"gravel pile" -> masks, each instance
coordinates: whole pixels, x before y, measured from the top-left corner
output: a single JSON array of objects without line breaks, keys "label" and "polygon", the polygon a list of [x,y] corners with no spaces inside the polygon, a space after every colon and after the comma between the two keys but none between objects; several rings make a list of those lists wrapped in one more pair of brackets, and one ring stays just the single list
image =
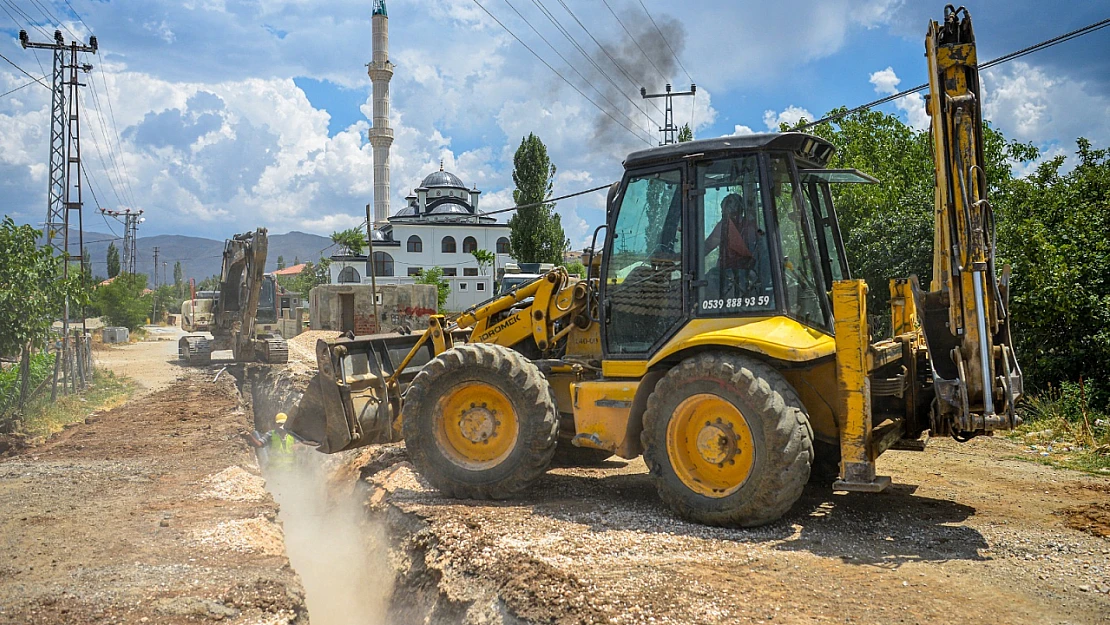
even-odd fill
[{"label": "gravel pile", "polygon": [[193,532],[193,542],[202,546],[240,553],[259,553],[265,555],[280,555],[284,553],[283,535],[280,527],[265,517],[232,520],[220,523],[209,529],[197,530]]},{"label": "gravel pile", "polygon": [[232,466],[206,478],[203,482],[212,486],[197,496],[202,499],[217,499],[227,501],[262,501],[266,499],[265,480],[261,476],[255,475],[237,466]]},{"label": "gravel pile", "polygon": [[317,369],[316,346],[318,339],[333,339],[343,335],[337,331],[325,330],[317,330],[313,331],[307,331],[287,341],[289,354],[288,368],[300,372],[310,371]]}]

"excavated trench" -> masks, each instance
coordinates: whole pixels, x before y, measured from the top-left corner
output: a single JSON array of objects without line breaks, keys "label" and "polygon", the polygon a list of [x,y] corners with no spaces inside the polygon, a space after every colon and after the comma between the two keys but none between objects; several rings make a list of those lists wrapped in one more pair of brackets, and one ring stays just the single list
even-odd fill
[{"label": "excavated trench", "polygon": [[[375,491],[370,478],[405,461],[403,446],[383,446],[331,455],[321,454],[307,447],[297,449],[295,466],[283,469],[262,465],[267,487],[280,506],[279,517],[284,529],[287,554],[305,589],[307,606],[312,625],[368,625],[449,624],[473,622],[513,624],[522,622],[507,611],[494,590],[478,583],[462,592],[444,580],[444,572],[437,567],[437,542],[422,519],[381,501],[383,493]],[[239,364],[228,369],[235,376],[244,404],[251,410],[257,432],[267,432],[275,427],[275,415],[280,411],[292,415],[303,389],[309,384],[310,376],[272,367]]]}]

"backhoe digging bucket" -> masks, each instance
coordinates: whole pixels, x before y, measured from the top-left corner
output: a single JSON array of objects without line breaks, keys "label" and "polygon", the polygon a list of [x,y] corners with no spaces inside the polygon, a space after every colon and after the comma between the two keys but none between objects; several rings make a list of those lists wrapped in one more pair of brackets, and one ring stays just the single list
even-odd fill
[{"label": "backhoe digging bucket", "polygon": [[387,381],[395,370],[395,364],[400,363],[419,339],[418,335],[389,334],[318,341],[316,346],[318,371],[286,425],[287,430],[305,442],[317,445],[317,450],[323,453],[334,453],[367,445],[400,441],[399,395],[419,370],[432,356],[430,346],[420,350],[398,378],[396,387],[389,388]]}]

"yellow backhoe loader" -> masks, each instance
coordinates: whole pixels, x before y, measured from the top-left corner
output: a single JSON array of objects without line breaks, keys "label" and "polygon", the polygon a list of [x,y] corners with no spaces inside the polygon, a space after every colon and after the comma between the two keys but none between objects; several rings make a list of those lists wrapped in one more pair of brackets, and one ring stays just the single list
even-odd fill
[{"label": "yellow backhoe loader", "polygon": [[890,281],[892,338],[871,342],[866,305],[867,283],[851,278],[829,186],[875,181],[857,171],[825,168],[834,147],[819,137],[798,133],[749,135],[667,145],[630,154],[609,197],[602,252],[588,263],[591,277],[581,281],[560,269],[450,320],[437,315],[421,335],[354,336],[317,344],[320,375],[286,428],[328,453],[403,438],[414,466],[445,495],[467,498],[503,498],[524,489],[547,469],[558,444],[631,458],[643,455],[662,499],[682,517],[708,524],[751,526],[774,521],[797,501],[816,461],[837,467],[836,490],[879,492],[891,481],[875,474],[875,458],[888,449],[922,450],[928,434],[967,439],[1017,425],[1014,407],[1022,392],[1022,379],[1009,336],[1007,309],[1008,270],[994,267],[993,219],[983,171],[981,106],[973,32],[966,10],[947,7],[943,23],[932,22],[926,39],[937,185],[934,272],[927,291],[912,277]]}]

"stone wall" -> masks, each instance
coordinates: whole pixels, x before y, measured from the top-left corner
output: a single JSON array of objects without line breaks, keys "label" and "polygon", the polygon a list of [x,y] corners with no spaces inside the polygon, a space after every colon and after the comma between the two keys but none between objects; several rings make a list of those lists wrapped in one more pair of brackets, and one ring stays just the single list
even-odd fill
[{"label": "stone wall", "polygon": [[371,284],[346,284],[342,285],[322,285],[314,288],[310,293],[310,326],[312,330],[354,331],[357,336],[391,331],[402,324],[415,331],[427,328],[429,315],[436,313],[437,295],[436,287],[431,285],[406,284],[378,285],[380,323],[375,319]]}]

